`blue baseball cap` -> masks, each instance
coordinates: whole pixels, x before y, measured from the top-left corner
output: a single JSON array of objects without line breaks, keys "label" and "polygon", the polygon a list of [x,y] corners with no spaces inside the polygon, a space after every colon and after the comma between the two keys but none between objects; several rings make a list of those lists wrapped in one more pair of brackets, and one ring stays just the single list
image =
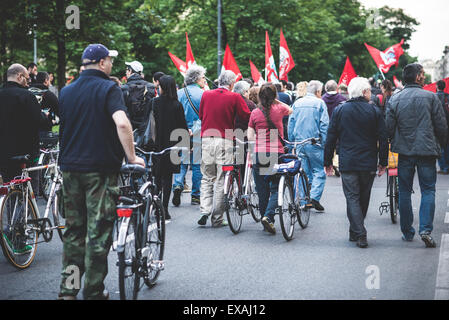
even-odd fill
[{"label": "blue baseball cap", "polygon": [[84,51],[82,56],[82,60],[90,60],[83,63],[81,64],[84,65],[97,64],[100,60],[105,58],[109,56],[114,57],[118,56],[118,52],[115,50],[108,50],[104,45],[100,44],[90,44]]}]

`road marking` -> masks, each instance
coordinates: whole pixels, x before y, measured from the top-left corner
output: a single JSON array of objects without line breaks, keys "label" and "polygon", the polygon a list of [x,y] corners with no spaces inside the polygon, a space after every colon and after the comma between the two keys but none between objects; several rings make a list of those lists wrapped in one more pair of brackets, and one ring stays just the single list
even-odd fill
[{"label": "road marking", "polygon": [[437,275],[435,296],[435,300],[445,300],[449,299],[449,234],[443,234],[441,241],[439,261]]},{"label": "road marking", "polygon": [[446,212],[446,214],[444,222],[445,224],[449,224],[449,212]]}]

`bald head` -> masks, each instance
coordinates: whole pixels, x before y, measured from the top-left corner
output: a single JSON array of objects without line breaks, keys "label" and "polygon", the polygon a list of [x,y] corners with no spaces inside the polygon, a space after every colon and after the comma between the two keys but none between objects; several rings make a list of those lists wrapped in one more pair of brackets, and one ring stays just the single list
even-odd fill
[{"label": "bald head", "polygon": [[10,81],[15,82],[21,85],[26,87],[28,82],[29,76],[27,69],[22,65],[20,64],[13,64],[8,68],[7,73],[7,81]]}]

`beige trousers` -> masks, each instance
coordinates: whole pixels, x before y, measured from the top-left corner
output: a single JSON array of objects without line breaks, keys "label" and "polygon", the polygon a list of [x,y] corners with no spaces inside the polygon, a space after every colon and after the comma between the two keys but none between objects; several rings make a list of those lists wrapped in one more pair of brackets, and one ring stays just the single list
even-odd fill
[{"label": "beige trousers", "polygon": [[202,139],[202,155],[201,170],[202,174],[200,202],[201,202],[200,208],[201,214],[211,216],[211,221],[213,226],[216,226],[222,223],[224,210],[224,174],[222,170],[222,166],[228,164],[232,164],[233,160],[233,142],[230,140],[217,137],[206,137]]}]

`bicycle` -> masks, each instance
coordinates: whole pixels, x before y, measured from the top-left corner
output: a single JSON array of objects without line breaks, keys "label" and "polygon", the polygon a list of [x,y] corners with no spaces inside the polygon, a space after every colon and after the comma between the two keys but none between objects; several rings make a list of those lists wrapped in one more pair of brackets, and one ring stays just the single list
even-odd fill
[{"label": "bicycle", "polygon": [[[58,149],[59,134],[52,132],[41,133],[40,140],[40,153],[37,165],[42,166],[54,163],[57,163],[57,156],[59,153]],[[41,170],[38,178],[39,180],[39,193],[47,202],[53,174],[51,168],[45,170]]]},{"label": "bicycle", "polygon": [[387,170],[387,184],[386,195],[389,199],[389,202],[382,202],[379,208],[380,216],[384,213],[390,213],[390,217],[393,224],[396,224],[399,211],[399,195],[398,178],[397,159],[396,161],[397,156],[390,152],[389,157],[389,167]]},{"label": "bicycle", "polygon": [[301,165],[301,161],[296,154],[296,147],[307,144],[319,145],[320,138],[311,138],[298,142],[292,142],[284,140],[285,144],[293,147],[293,153],[280,156],[280,161],[285,163],[278,164],[274,166],[275,174],[280,176],[278,194],[278,207],[275,212],[278,213],[282,232],[285,240],[290,241],[293,237],[296,220],[302,229],[307,228],[310,218],[310,211],[313,206],[311,202],[310,191],[310,187],[307,175]]},{"label": "bicycle", "polygon": [[[30,155],[13,157],[12,160],[22,164],[22,174],[20,178],[16,178],[0,187],[0,223],[1,245],[3,253],[9,262],[15,267],[19,269],[25,269],[29,267],[34,260],[38,243],[47,242],[51,241],[53,236],[53,231],[57,230],[59,236],[62,242],[63,236],[62,231],[66,226],[62,223],[58,192],[61,188],[62,184],[62,175],[55,163],[49,165],[27,168],[26,165],[30,159]],[[43,217],[41,217],[29,175],[30,172],[48,169],[53,168],[55,173],[51,185],[48,199]],[[39,235],[42,235],[44,241],[38,242]],[[53,225],[49,217],[51,211],[53,219]]]},{"label": "bicycle", "polygon": [[[234,234],[238,234],[241,228],[243,215],[250,214],[256,223],[261,221],[261,214],[259,208],[259,199],[256,191],[254,178],[253,175],[253,167],[251,159],[251,153],[249,150],[246,155],[245,172],[242,182],[241,171],[241,164],[223,165],[222,170],[226,172],[224,181],[225,209],[230,229]],[[244,146],[253,145],[255,142],[246,142],[236,139],[236,142]],[[237,146],[234,146],[234,155],[236,154]]]},{"label": "bicycle", "polygon": [[156,185],[153,173],[153,157],[163,156],[173,151],[185,150],[185,148],[172,147],[159,152],[146,152],[136,147],[136,151],[147,158],[148,164],[147,168],[137,165],[127,164],[121,167],[121,182],[126,184],[120,187],[121,193],[117,210],[118,218],[115,223],[114,232],[113,250],[117,252],[118,258],[117,265],[119,269],[119,291],[121,300],[136,300],[141,287],[141,278],[147,287],[151,288],[155,285],[158,278],[165,265],[163,258],[165,246],[165,210],[161,202],[161,193]]}]

